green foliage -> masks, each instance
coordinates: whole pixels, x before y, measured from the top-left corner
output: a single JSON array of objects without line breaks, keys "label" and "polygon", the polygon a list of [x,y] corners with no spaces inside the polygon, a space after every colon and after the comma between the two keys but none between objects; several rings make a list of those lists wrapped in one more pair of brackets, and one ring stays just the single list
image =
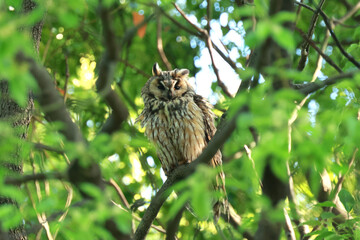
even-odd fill
[{"label": "green foliage", "polygon": [[[0,205],[0,226],[5,230],[24,224],[29,239],[48,239],[50,234],[57,239],[114,239],[105,226],[110,218],[122,233],[130,235],[137,226],[152,198],[165,180],[154,146],[144,135],[144,131],[135,120],[143,107],[141,88],[151,74],[151,66],[157,61],[165,69],[157,48],[157,15],[147,22],[144,38],[136,34],[124,43],[124,38],[134,26],[133,14],[138,13],[146,18],[155,13],[160,14],[163,49],[173,68],[187,68],[196,79],[196,91],[203,90],[203,83],[209,83],[209,98],[215,105],[214,112],[220,117],[223,111],[227,112],[226,120],[233,118],[240,109],[246,108],[236,120],[236,128],[222,148],[227,193],[229,202],[241,217],[241,223],[237,228],[220,218],[219,226],[213,226],[211,212],[212,204],[220,195],[212,190],[213,180],[217,173],[216,169],[201,165],[189,178],[180,181],[170,189],[177,194],[171,194],[161,209],[153,224],[164,229],[186,203],[191,213],[186,209],[180,221],[178,239],[240,239],[247,234],[255,235],[264,211],[271,222],[284,224],[283,209],[287,209],[294,226],[301,220],[295,228],[296,236],[300,235],[299,226],[305,225],[311,230],[305,234],[313,239],[360,239],[360,206],[358,150],[360,141],[359,98],[360,73],[320,89],[306,97],[290,87],[275,91],[272,84],[279,79],[302,85],[310,82],[317,68],[319,55],[311,46],[304,71],[297,70],[304,39],[285,24],[296,22],[296,27],[307,34],[313,12],[303,8],[298,12],[281,12],[270,16],[271,0],[243,1],[207,1],[199,0],[176,2],[197,26],[206,29],[208,24],[207,5],[210,2],[211,36],[217,48],[228,48],[230,57],[238,67],[234,72],[242,79],[256,79],[258,69],[262,70],[259,84],[230,98],[224,94],[215,79],[204,67],[210,64],[204,39],[198,35],[194,36],[182,27],[196,31],[175,9],[171,1],[101,1],[104,7],[109,7],[112,28],[117,39],[115,45],[122,48],[119,54],[112,86],[129,111],[129,117],[113,135],[99,134],[112,111],[105,100],[97,93],[95,85],[106,46],[98,1],[53,1],[39,0],[34,11],[22,14],[22,0],[0,2],[0,80],[8,80],[9,94],[0,94],[0,104],[11,99],[20,106],[19,111],[4,119],[0,111],[0,196],[16,201],[17,205],[9,204]],[[48,71],[73,121],[79,128],[86,143],[70,143],[59,131],[66,126],[60,122],[50,122],[37,100],[40,92],[27,64],[19,64],[15,56],[20,52],[34,59]],[[360,32],[358,13],[341,24],[333,22],[334,31],[346,52],[356,60],[360,60],[359,41]],[[100,167],[105,187],[99,188],[87,183],[72,186],[66,174],[73,159],[79,159],[83,167],[95,161]],[[270,198],[262,193],[264,169],[268,165],[277,179],[287,184],[291,175],[294,183],[294,200],[283,199],[274,207]],[[265,50],[270,41],[289,54],[289,58],[282,58],[261,69],[255,65],[247,66],[249,53]],[[344,72],[359,71],[341,52],[332,37],[324,51]],[[330,19],[341,19],[358,0],[327,1],[322,9]],[[19,138],[28,127],[19,122],[21,113],[28,104],[29,96],[35,96],[33,117],[25,139]],[[320,49],[328,31],[320,16],[311,38]],[[40,19],[44,22],[39,51],[34,51],[30,30]],[[340,74],[323,59],[316,82]],[[43,174],[46,179],[24,181],[19,186],[8,184],[5,180]],[[22,159],[23,173],[19,174],[8,170],[9,163],[13,163],[14,159]],[[145,239],[164,239],[164,234],[152,228]],[[235,81],[224,74],[224,81],[232,92],[236,92]],[[228,72],[216,53],[216,64],[222,74]],[[269,58],[284,56],[277,49],[270,49]],[[340,206],[343,211],[342,216],[328,210]],[[110,184],[110,179],[118,184],[123,196]],[[49,230],[37,231],[45,221],[49,224]],[[209,75],[208,79],[200,79],[197,74],[203,72]],[[301,1],[315,9],[315,1]],[[331,189],[323,189],[325,180]],[[280,239],[287,239],[283,229]],[[135,207],[131,212],[126,202]],[[84,193],[92,199],[83,199]],[[223,47],[216,39],[223,40]]]}]

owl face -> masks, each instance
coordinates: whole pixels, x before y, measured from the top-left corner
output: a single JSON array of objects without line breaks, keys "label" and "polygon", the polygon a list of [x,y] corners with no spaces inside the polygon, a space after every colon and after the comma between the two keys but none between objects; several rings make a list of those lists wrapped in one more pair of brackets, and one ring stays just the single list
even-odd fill
[{"label": "owl face", "polygon": [[189,90],[193,91],[192,88],[187,80],[187,77],[190,71],[186,69],[175,69],[171,71],[162,71],[159,67],[157,63],[153,66],[152,72],[154,76],[150,79],[149,88],[149,93],[156,98],[163,101],[170,101],[185,95]]}]

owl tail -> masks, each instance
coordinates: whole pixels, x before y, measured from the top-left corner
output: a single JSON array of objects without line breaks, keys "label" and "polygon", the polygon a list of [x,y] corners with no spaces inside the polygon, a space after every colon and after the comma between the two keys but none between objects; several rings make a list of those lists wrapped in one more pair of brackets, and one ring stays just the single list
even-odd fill
[{"label": "owl tail", "polygon": [[221,168],[221,170],[219,173],[216,177],[215,190],[220,192],[222,196],[217,200],[213,206],[214,223],[217,224],[218,221],[222,213],[223,214],[224,214],[226,222],[227,221],[229,221],[229,205],[226,192],[225,185],[225,177],[224,173]]},{"label": "owl tail", "polygon": [[[215,203],[213,206],[214,223],[217,224],[217,223],[219,219],[222,214],[224,215],[224,219],[227,221],[229,221],[229,205],[227,197],[224,197],[215,202]],[[226,195],[226,192],[225,193]]]}]

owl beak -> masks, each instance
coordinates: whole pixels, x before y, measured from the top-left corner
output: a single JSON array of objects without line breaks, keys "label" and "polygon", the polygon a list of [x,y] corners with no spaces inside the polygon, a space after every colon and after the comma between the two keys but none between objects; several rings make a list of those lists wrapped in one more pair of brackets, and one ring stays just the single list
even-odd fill
[{"label": "owl beak", "polygon": [[167,96],[168,100],[170,100],[174,99],[174,95],[172,91],[170,90],[169,89]]}]

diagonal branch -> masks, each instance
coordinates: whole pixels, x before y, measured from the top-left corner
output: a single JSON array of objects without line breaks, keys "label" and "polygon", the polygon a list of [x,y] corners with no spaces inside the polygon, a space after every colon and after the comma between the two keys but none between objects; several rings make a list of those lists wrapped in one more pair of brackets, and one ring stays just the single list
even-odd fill
[{"label": "diagonal branch", "polygon": [[117,62],[119,51],[116,37],[112,28],[110,16],[109,12],[110,10],[102,6],[101,2],[99,5],[99,9],[103,30],[103,34],[105,49],[106,49],[103,57],[100,63],[98,80],[96,82],[96,87],[98,92],[100,96],[102,96],[113,111],[113,112],[105,124],[101,132],[111,133],[119,129],[121,125],[127,118],[129,114],[127,108],[113,89],[111,89],[111,84],[113,80]]},{"label": "diagonal branch", "polygon": [[338,39],[333,30],[328,18],[324,12],[320,9],[319,8],[320,12],[321,17],[322,16],[325,23],[325,24],[330,32],[331,35],[339,49],[343,55],[359,69],[360,69],[360,63],[354,59],[351,55],[346,52],[342,46],[341,42]]},{"label": "diagonal branch", "polygon": [[319,4],[318,5],[317,9],[314,13],[312,17],[311,22],[306,37],[307,38],[303,37],[305,40],[302,46],[300,59],[299,62],[297,70],[301,71],[304,69],[305,65],[309,52],[309,41],[306,41],[306,39],[310,39],[312,36],[314,32],[316,24],[319,17],[319,12],[321,9],[325,1],[326,0],[321,0]]},{"label": "diagonal branch", "polygon": [[[319,13],[322,17],[326,26],[328,29],[337,46],[342,54],[351,62],[358,68],[360,69],[360,63],[357,61],[350,55],[346,52],[342,46],[341,42],[338,39],[333,30],[328,18],[324,12],[320,9],[318,9],[319,11]],[[300,2],[294,1],[294,3],[303,7],[314,12],[317,11],[309,6]]]},{"label": "diagonal branch", "polygon": [[[195,24],[190,21],[190,20],[182,10],[175,2],[174,6],[187,22],[191,24],[201,35],[202,37],[205,41],[207,45],[212,63],[213,68],[216,75],[218,84],[227,96],[231,97],[235,97],[231,94],[226,86],[221,79],[219,72],[219,70],[216,65],[213,50],[213,46],[210,35],[208,31],[199,27]],[[208,9],[207,13],[208,13],[207,19],[208,17],[208,29],[210,29],[210,12]]]},{"label": "diagonal branch", "polygon": [[319,47],[317,47],[316,43],[310,38],[309,38],[307,34],[306,34],[300,29],[296,27],[295,26],[295,30],[300,33],[300,34],[309,45],[311,45],[322,58],[333,67],[340,73],[342,72],[341,68],[328,56],[324,53],[323,52]]},{"label": "diagonal branch", "polygon": [[[345,179],[345,177],[350,171],[355,161],[356,155],[359,149],[357,148],[355,148],[355,149],[352,156],[350,161],[348,165],[348,169],[344,175],[340,176],[336,185],[334,189],[334,195],[332,199],[333,202],[337,202],[336,201],[338,197],[339,192],[341,191],[342,185]],[[333,208],[334,207],[330,207],[329,211],[331,212]]]},{"label": "diagonal branch", "polygon": [[137,240],[145,239],[148,231],[153,221],[157,215],[161,207],[171,192],[170,190],[173,185],[179,181],[187,177],[194,172],[196,168],[199,164],[203,164],[208,163],[218,150],[225,142],[230,136],[236,127],[236,121],[239,115],[242,113],[249,111],[248,106],[244,106],[236,112],[232,118],[221,130],[217,131],[212,139],[202,153],[196,160],[189,164],[180,166],[172,172],[165,182],[156,194],[152,200],[149,206],[146,210],[140,223],[135,233],[134,239]]},{"label": "diagonal branch", "polygon": [[60,131],[69,141],[76,142],[82,142],[83,138],[81,133],[78,127],[72,120],[68,111],[67,110],[63,100],[59,93],[56,89],[51,77],[45,68],[39,66],[32,58],[25,56],[23,52],[18,52],[16,56],[16,60],[20,63],[25,63],[29,65],[30,72],[33,76],[37,83],[41,91],[38,98],[39,102],[45,113],[45,116],[48,121],[58,121],[63,123],[64,125]]},{"label": "diagonal branch", "polygon": [[163,48],[162,33],[162,28],[161,17],[159,13],[156,18],[157,24],[157,30],[156,34],[157,40],[157,49],[161,58],[163,63],[164,63],[168,71],[172,70],[172,67],[165,53]]}]

